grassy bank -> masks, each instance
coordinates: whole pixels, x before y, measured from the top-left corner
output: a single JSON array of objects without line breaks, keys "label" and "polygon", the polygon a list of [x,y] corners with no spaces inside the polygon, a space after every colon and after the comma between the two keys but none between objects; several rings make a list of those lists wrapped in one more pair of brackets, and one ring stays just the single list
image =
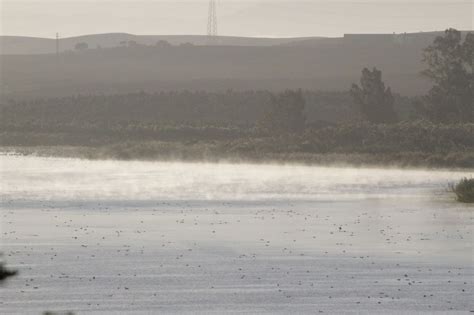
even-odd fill
[{"label": "grassy bank", "polygon": [[176,143],[154,142],[145,142],[141,143],[120,143],[97,147],[85,146],[14,146],[0,147],[1,152],[10,152],[22,155],[27,155],[93,159],[142,160],[174,161],[176,160],[193,162],[197,161],[220,162],[224,161],[233,162],[268,162],[297,163],[313,165],[323,164],[328,165],[375,166],[446,168],[474,168],[474,153],[431,154],[420,152],[401,152],[396,154],[376,153],[310,153],[296,152],[290,153],[278,152],[223,152],[221,144],[201,144],[185,145]]},{"label": "grassy bank", "polygon": [[461,124],[441,125],[422,122],[413,122],[385,125],[379,125],[364,123],[343,124],[318,128],[307,128],[303,133],[296,135],[272,135],[260,133],[256,128],[218,127],[192,127],[152,128],[148,125],[110,129],[106,126],[90,126],[72,129],[51,125],[40,128],[33,126],[29,128],[5,128],[0,131],[0,150],[5,151],[12,151],[22,154],[35,154],[47,156],[64,156],[97,159],[148,160],[220,161],[224,160],[261,162],[265,161],[292,162],[312,164],[386,165],[403,166],[455,168],[474,168],[474,124]]}]

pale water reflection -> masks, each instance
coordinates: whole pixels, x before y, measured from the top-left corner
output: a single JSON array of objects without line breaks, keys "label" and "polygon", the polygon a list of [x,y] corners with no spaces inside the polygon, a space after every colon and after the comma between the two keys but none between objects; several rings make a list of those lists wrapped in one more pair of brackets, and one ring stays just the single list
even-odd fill
[{"label": "pale water reflection", "polygon": [[398,169],[300,166],[292,165],[185,163],[122,161],[92,161],[75,159],[29,157],[2,155],[0,159],[2,179],[2,196],[6,198],[26,198],[46,200],[230,200],[267,200],[274,199],[335,200],[392,197],[418,197],[432,199],[434,195],[447,195],[448,185],[465,176],[474,176],[474,171],[405,170]]},{"label": "pale water reflection", "polygon": [[204,313],[242,312],[247,313],[272,313],[357,312],[361,313],[459,311],[473,311],[473,207],[455,202],[447,189],[448,184],[464,176],[474,176],[473,172],[422,170],[317,167],[311,166],[104,161],[13,156],[0,156],[2,248],[10,265],[21,272],[1,289],[0,314],[38,313],[44,310],[71,310],[80,313]]}]

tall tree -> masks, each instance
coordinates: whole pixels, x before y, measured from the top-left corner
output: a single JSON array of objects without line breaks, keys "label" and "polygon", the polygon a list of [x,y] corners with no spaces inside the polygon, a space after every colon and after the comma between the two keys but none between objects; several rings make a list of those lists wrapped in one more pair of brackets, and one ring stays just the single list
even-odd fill
[{"label": "tall tree", "polygon": [[301,90],[286,90],[286,91],[277,95],[271,95],[270,108],[266,111],[265,111],[262,118],[259,122],[259,127],[266,133],[279,135],[284,134],[297,134],[303,132],[305,127],[306,117],[304,112],[305,108],[305,100]]},{"label": "tall tree", "polygon": [[394,100],[390,87],[386,88],[384,83],[382,80],[382,73],[375,68],[371,71],[365,67],[362,71],[362,75],[360,81],[360,88],[357,84],[353,84],[350,92],[356,105],[358,105],[362,116],[369,121],[375,123],[386,123],[395,121],[398,118],[393,108]]},{"label": "tall tree", "polygon": [[426,48],[423,53],[423,60],[428,68],[421,73],[435,84],[426,97],[420,107],[421,112],[433,121],[446,122],[474,121],[474,77],[473,72],[474,50],[474,33],[468,33],[463,42],[461,32],[454,29],[448,29],[443,36],[439,36],[434,40],[433,44]]}]

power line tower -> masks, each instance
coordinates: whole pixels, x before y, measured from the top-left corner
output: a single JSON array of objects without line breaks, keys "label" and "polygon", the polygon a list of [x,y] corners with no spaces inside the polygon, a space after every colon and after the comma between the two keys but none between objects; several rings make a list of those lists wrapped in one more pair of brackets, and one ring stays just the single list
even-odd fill
[{"label": "power line tower", "polygon": [[214,0],[210,0],[209,5],[208,21],[207,30],[207,35],[210,36],[217,36],[218,34],[217,21],[217,12],[216,1]]}]

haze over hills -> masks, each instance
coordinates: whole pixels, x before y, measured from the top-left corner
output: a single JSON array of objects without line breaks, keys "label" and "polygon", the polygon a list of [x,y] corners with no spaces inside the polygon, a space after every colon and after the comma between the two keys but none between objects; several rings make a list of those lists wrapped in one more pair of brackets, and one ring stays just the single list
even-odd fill
[{"label": "haze over hills", "polygon": [[[75,37],[61,38],[59,42],[61,52],[67,51],[75,49],[75,45],[79,43],[87,43],[90,48],[106,48],[117,47],[125,45],[129,42],[135,42],[142,45],[154,46],[159,40],[164,40],[173,45],[178,45],[186,43],[190,43],[194,45],[218,45],[241,46],[268,46],[279,45],[308,40],[317,40],[321,37],[301,38],[256,38],[248,37],[220,36],[211,40],[208,36],[200,35],[136,35],[124,33],[110,33],[108,34],[98,34],[79,36]],[[0,53],[4,55],[48,54],[56,52],[56,39],[50,38],[22,37],[23,36],[0,36]]]},{"label": "haze over hills", "polygon": [[[46,39],[19,37],[1,37],[1,46],[4,54],[1,58],[2,74],[1,91],[3,99],[14,99],[65,96],[79,94],[107,94],[143,91],[152,92],[189,89],[194,90],[257,89],[279,90],[289,88],[300,88],[316,90],[348,90],[351,84],[359,80],[361,69],[365,67],[376,67],[383,71],[384,80],[395,92],[404,95],[422,95],[431,85],[418,75],[422,69],[422,51],[441,32],[428,33],[363,35],[346,35],[342,38],[263,38],[218,37],[209,42],[208,36],[138,36],[126,34],[108,34],[84,36],[60,40],[61,52],[59,56],[50,53],[56,49],[54,39]],[[75,45],[81,42],[88,43],[89,49],[78,51],[73,50]],[[160,39],[172,43],[170,47],[155,46]],[[189,42],[193,45],[178,45]]]}]

